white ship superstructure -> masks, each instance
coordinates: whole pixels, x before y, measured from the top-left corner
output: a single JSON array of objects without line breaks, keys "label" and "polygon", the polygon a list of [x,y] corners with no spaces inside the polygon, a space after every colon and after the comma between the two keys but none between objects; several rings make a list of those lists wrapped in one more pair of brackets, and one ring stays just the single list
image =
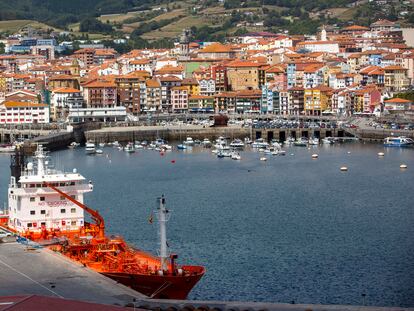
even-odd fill
[{"label": "white ship superstructure", "polygon": [[29,232],[35,234],[47,231],[76,232],[81,230],[84,225],[84,210],[68,200],[55,191],[48,187],[46,183],[56,187],[82,203],[84,193],[93,191],[93,185],[85,181],[85,178],[74,169],[71,173],[62,172],[49,168],[46,154],[41,145],[38,145],[34,158],[36,163],[29,162],[26,166],[23,155],[15,159],[11,166],[12,172],[8,193],[8,199],[9,227],[21,233],[27,234]]}]

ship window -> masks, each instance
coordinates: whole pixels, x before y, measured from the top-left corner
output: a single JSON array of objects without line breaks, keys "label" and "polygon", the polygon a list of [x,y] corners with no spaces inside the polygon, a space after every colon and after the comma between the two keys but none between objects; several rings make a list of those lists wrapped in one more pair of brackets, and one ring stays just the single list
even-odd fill
[{"label": "ship window", "polygon": [[65,197],[64,196],[60,196],[60,200],[65,200]]},{"label": "ship window", "polygon": [[35,197],[30,197],[30,202],[35,202]]},{"label": "ship window", "polygon": [[70,185],[73,186],[75,185],[75,182],[70,182]]},{"label": "ship window", "polygon": [[46,222],[41,222],[41,226],[46,226]]},{"label": "ship window", "polygon": [[30,228],[32,227],[32,223],[27,223],[27,227]]},{"label": "ship window", "polygon": [[35,211],[33,210],[31,210],[30,213],[30,215],[35,215]]},{"label": "ship window", "polygon": [[76,208],[71,208],[71,213],[76,213]]},{"label": "ship window", "polygon": [[71,225],[73,226],[76,226],[76,221],[71,221]]},{"label": "ship window", "polygon": [[45,201],[45,197],[40,197],[40,201]]},{"label": "ship window", "polygon": [[37,185],[34,184],[30,184],[30,188],[33,188]]},{"label": "ship window", "polygon": [[76,200],[76,195],[71,195],[71,199],[72,198]]},{"label": "ship window", "polygon": [[60,186],[65,186],[65,183],[60,183]]},{"label": "ship window", "polygon": [[41,210],[40,213],[42,214],[46,214],[46,210]]},{"label": "ship window", "polygon": [[40,184],[36,184],[36,187],[41,188],[43,186]]},{"label": "ship window", "polygon": [[61,213],[66,213],[66,210],[65,209],[61,209]]}]

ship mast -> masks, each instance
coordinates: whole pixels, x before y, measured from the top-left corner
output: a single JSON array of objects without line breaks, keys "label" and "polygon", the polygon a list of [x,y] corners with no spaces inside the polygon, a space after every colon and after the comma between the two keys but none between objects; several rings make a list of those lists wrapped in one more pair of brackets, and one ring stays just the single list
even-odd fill
[{"label": "ship mast", "polygon": [[35,153],[35,156],[38,161],[37,164],[37,175],[40,176],[44,175],[46,172],[46,167],[45,162],[46,156],[43,149],[43,146],[39,144]]},{"label": "ship mast", "polygon": [[168,261],[169,257],[168,253],[168,249],[166,233],[166,223],[169,219],[169,212],[170,211],[165,208],[165,198],[163,194],[162,196],[159,200],[159,205],[157,215],[158,220],[159,224],[160,244],[160,250],[161,270],[163,271],[167,271],[168,267]]}]

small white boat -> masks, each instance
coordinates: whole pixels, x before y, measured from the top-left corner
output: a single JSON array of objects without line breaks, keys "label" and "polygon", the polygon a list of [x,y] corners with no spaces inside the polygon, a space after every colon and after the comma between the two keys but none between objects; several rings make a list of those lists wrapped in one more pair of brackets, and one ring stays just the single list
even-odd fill
[{"label": "small white boat", "polygon": [[308,142],[308,139],[304,137],[298,139],[294,142],[294,146],[299,146],[303,147],[307,146]]},{"label": "small white boat", "polygon": [[136,150],[143,149],[144,147],[140,144],[135,144],[134,147]]},{"label": "small white boat", "polygon": [[114,141],[112,144],[112,146],[116,147],[120,147],[118,146],[120,145],[118,141]]},{"label": "small white boat", "polygon": [[130,153],[134,153],[135,151],[134,145],[132,143],[128,143],[125,147],[124,150],[125,152]]},{"label": "small white boat", "polygon": [[201,144],[201,141],[199,139],[195,139],[197,140],[194,140],[194,144],[199,145]]},{"label": "small white boat", "polygon": [[279,150],[278,153],[279,156],[285,156],[286,155],[286,151],[284,150]]},{"label": "small white boat", "polygon": [[280,144],[277,140],[272,140],[271,142],[271,146],[275,148],[276,150],[280,150],[281,149],[281,145]]},{"label": "small white boat", "polygon": [[96,154],[103,154],[103,150],[101,149],[97,149],[96,152]]},{"label": "small white boat", "polygon": [[309,138],[308,145],[319,145],[319,139],[315,137],[314,137],[310,139]]},{"label": "small white boat", "polygon": [[334,144],[334,142],[335,142],[333,137],[325,137],[327,138],[323,138],[322,141],[323,144]]},{"label": "small white boat", "polygon": [[279,152],[280,151],[276,150],[271,153],[274,157],[275,156],[279,154]]},{"label": "small white boat", "polygon": [[211,147],[212,143],[211,142],[208,138],[206,138],[200,143],[205,147]]},{"label": "small white boat", "polygon": [[237,139],[233,140],[230,144],[230,147],[235,148],[242,148],[246,145],[239,139]]},{"label": "small white boat", "polygon": [[16,147],[14,144],[3,144],[1,145],[0,146],[0,153],[11,153],[15,151]]},{"label": "small white boat", "polygon": [[260,161],[267,161],[267,158],[266,157],[262,157],[261,156]]},{"label": "small white boat", "polygon": [[284,143],[286,145],[290,145],[294,144],[295,140],[293,137],[289,137]]},{"label": "small white boat", "polygon": [[236,154],[235,152],[231,154],[231,159],[236,160],[241,160],[241,156],[237,153]]},{"label": "small white boat", "polygon": [[180,150],[186,150],[187,148],[187,146],[183,144],[179,144],[178,146],[177,144],[177,149]]},{"label": "small white boat", "polygon": [[194,141],[191,137],[187,137],[185,141],[184,140],[183,144],[190,146],[194,145]]},{"label": "small white boat", "polygon": [[75,142],[72,142],[68,147],[68,148],[73,149],[77,148],[80,144]]},{"label": "small white boat", "polygon": [[104,146],[105,148],[105,143],[99,143],[99,147],[103,148]]},{"label": "small white boat", "polygon": [[172,146],[167,144],[164,144],[160,147],[166,151],[171,151],[172,150]]},{"label": "small white boat", "polygon": [[265,142],[263,138],[260,138],[258,139],[252,143],[252,147],[255,148],[266,148],[270,145],[266,142]]},{"label": "small white boat", "polygon": [[247,144],[252,144],[252,140],[248,137],[245,137],[244,139],[244,143]]},{"label": "small white boat", "polygon": [[86,154],[95,154],[96,152],[95,144],[92,142],[87,142],[85,146],[85,150]]}]

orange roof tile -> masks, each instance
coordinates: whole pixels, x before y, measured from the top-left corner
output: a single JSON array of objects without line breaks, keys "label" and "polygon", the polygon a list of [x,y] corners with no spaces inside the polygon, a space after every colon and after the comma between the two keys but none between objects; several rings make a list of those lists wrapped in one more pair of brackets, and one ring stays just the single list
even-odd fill
[{"label": "orange roof tile", "polygon": [[21,107],[48,107],[48,105],[46,104],[41,104],[29,102],[23,102],[5,101],[7,102],[3,102],[3,104],[6,108]]},{"label": "orange roof tile", "polygon": [[211,44],[199,51],[199,53],[227,53],[232,52],[232,49],[229,47],[220,43],[214,43],[212,44]]},{"label": "orange roof tile", "polygon": [[398,98],[394,98],[392,99],[386,100],[383,102],[390,103],[411,103],[412,101],[406,99]]}]

